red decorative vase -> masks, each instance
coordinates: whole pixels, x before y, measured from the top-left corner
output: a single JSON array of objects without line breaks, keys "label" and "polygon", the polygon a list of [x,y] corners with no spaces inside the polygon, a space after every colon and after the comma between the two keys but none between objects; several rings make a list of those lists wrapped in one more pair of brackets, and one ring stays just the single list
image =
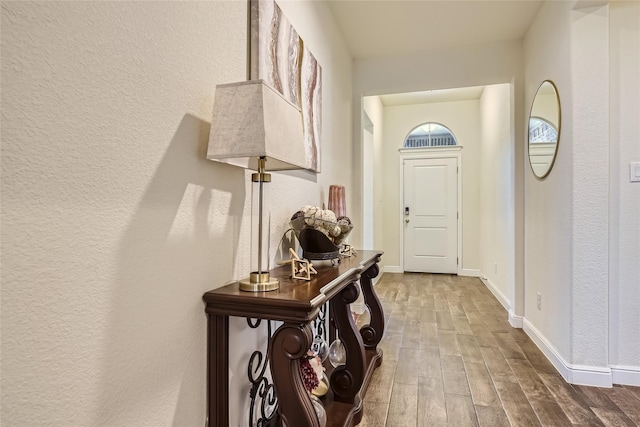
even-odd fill
[{"label": "red decorative vase", "polygon": [[328,209],[334,212],[337,217],[346,216],[345,186],[331,185],[329,191]]}]

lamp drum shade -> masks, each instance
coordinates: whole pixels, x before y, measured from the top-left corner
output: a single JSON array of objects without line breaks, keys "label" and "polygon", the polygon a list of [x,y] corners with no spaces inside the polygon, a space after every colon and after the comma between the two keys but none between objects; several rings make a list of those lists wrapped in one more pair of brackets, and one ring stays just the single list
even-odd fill
[{"label": "lamp drum shade", "polygon": [[264,156],[268,159],[266,163],[266,170],[306,169],[302,116],[300,109],[286,99],[262,80],[252,80],[237,83],[217,85],[216,88],[207,159],[219,161],[258,171],[258,158]]}]

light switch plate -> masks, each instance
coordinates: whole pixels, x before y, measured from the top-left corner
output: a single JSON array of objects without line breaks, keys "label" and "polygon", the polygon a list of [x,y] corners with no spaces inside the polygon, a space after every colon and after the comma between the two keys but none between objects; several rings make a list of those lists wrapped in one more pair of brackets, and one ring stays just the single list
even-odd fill
[{"label": "light switch plate", "polygon": [[630,182],[640,182],[640,162],[630,162]]}]

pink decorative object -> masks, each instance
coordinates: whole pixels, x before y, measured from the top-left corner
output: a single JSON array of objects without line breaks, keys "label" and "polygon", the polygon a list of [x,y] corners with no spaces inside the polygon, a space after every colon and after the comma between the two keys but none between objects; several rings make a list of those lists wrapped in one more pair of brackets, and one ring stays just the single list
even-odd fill
[{"label": "pink decorative object", "polygon": [[312,366],[309,360],[305,355],[300,360],[300,366],[301,374],[303,381],[305,387],[309,393],[318,386],[320,382],[318,376],[316,372]]},{"label": "pink decorative object", "polygon": [[329,194],[328,209],[334,212],[337,217],[346,216],[345,186],[331,185],[329,189]]}]

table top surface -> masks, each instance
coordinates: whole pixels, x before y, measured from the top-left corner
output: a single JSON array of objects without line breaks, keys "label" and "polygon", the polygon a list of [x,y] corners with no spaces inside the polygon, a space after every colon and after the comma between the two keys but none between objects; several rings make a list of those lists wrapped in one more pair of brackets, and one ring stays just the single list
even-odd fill
[{"label": "table top surface", "polygon": [[308,320],[316,316],[319,307],[334,296],[347,285],[359,279],[360,275],[370,267],[378,262],[384,252],[377,250],[358,251],[357,255],[342,258],[340,263],[334,266],[325,261],[313,263],[318,274],[312,275],[310,281],[299,279],[291,279],[291,265],[285,265],[270,271],[271,278],[276,278],[281,282],[278,290],[263,292],[248,292],[240,290],[238,282],[233,282],[204,294],[203,298],[207,305],[206,312],[216,314],[258,317],[276,320],[287,320],[292,317],[298,320]]}]

